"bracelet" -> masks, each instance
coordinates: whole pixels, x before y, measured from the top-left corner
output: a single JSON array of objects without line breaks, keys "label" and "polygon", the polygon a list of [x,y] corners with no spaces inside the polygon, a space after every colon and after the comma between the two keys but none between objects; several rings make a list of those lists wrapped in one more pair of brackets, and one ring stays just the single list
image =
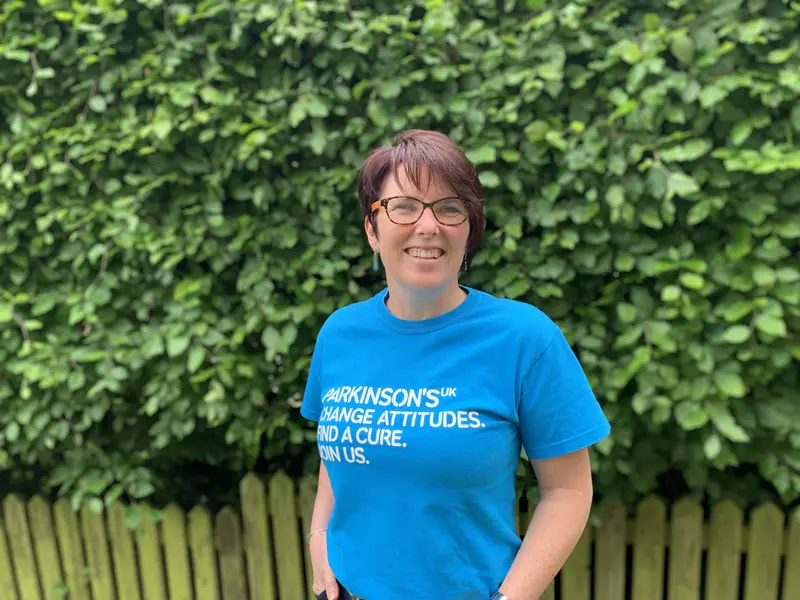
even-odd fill
[{"label": "bracelet", "polygon": [[306,540],[310,539],[315,534],[327,531],[327,528],[323,528],[321,529],[313,530],[306,535]]}]

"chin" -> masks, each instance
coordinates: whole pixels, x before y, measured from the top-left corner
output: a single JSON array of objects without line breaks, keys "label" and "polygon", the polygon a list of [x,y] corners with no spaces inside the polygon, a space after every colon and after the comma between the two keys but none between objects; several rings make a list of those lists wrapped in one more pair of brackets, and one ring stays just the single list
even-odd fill
[{"label": "chin", "polygon": [[396,279],[404,286],[419,289],[438,289],[445,288],[450,283],[452,279],[449,274],[430,272],[432,273],[423,273],[417,272],[415,273],[404,273]]}]

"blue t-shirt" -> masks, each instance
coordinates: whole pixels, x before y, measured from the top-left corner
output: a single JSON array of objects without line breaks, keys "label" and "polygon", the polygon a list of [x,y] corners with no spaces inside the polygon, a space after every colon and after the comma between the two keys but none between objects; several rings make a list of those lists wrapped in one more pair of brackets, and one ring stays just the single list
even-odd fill
[{"label": "blue t-shirt", "polygon": [[515,528],[515,483],[522,445],[530,459],[544,459],[584,448],[604,438],[611,429],[573,352],[558,327],[537,308],[461,286],[469,294],[458,307],[438,317],[416,321],[398,319],[386,309],[386,289],[370,299],[338,310],[322,326],[317,340],[301,410],[303,417],[318,422],[317,445],[330,479],[335,501],[327,532],[328,561],[335,575],[348,591],[367,600],[449,599],[454,600],[487,600],[504,579],[522,542]]}]

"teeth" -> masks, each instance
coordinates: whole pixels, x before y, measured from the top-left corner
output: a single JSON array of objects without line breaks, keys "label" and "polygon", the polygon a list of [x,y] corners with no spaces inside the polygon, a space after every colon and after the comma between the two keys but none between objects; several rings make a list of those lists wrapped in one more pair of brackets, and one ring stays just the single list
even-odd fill
[{"label": "teeth", "polygon": [[412,256],[419,258],[435,259],[441,257],[442,251],[438,249],[425,249],[413,248],[406,251]]}]

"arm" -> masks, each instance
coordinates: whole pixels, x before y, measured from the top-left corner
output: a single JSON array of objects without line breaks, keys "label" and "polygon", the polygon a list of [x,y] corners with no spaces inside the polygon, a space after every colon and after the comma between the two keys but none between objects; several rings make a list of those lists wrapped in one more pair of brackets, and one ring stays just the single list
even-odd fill
[{"label": "arm", "polygon": [[339,596],[339,588],[337,580],[328,563],[326,531],[334,505],[334,496],[330,482],[324,463],[321,460],[316,497],[310,526],[309,551],[312,563],[313,577],[312,588],[315,595],[319,595],[323,590],[327,592],[327,600],[337,600]]},{"label": "arm", "polygon": [[538,600],[562,567],[576,545],[587,523],[592,503],[593,489],[588,450],[583,449],[568,454],[547,459],[532,461],[541,492],[541,499],[535,510],[519,551],[499,590],[511,600]]},{"label": "arm", "polygon": [[[324,462],[320,461],[320,465],[317,490],[310,528],[311,532],[326,529],[334,504],[334,497],[329,478],[325,467]],[[324,538],[324,531],[319,533],[312,535],[310,539],[320,536]]]}]

